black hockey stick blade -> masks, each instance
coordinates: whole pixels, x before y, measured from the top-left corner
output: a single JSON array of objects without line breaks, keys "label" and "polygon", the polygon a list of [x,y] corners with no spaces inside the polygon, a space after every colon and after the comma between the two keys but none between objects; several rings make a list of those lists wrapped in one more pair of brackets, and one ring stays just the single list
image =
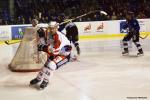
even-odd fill
[{"label": "black hockey stick blade", "polygon": [[4,40],[5,44],[9,45],[9,41],[5,41]]},{"label": "black hockey stick blade", "polygon": [[21,42],[19,41],[7,41],[9,40],[5,41],[4,40],[5,44],[9,45]]},{"label": "black hockey stick blade", "polygon": [[147,36],[142,37],[140,36],[141,39],[146,39],[147,38],[149,34],[145,35]]}]

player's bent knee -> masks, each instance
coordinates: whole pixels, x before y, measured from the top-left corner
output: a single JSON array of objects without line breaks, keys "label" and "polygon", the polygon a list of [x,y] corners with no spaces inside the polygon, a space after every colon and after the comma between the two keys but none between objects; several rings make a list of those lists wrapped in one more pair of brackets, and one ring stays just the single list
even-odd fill
[{"label": "player's bent knee", "polygon": [[135,45],[139,45],[141,44],[137,41],[133,41]]},{"label": "player's bent knee", "polygon": [[50,69],[54,71],[54,69],[55,71],[57,67],[55,62],[54,61],[50,61],[47,65],[46,67],[48,67]]}]

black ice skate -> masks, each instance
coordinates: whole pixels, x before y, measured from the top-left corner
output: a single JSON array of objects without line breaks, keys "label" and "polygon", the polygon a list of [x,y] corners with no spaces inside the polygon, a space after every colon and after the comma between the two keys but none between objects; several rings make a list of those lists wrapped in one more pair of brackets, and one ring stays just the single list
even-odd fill
[{"label": "black ice skate", "polygon": [[47,87],[47,85],[50,83],[48,81],[42,80],[44,81],[40,84],[39,89],[42,90]]},{"label": "black ice skate", "polygon": [[129,52],[128,51],[124,51],[123,50],[122,55],[125,56],[129,55]]},{"label": "black ice skate", "polygon": [[143,52],[139,52],[138,51],[137,56],[143,56],[145,54]]},{"label": "black ice skate", "polygon": [[30,81],[30,85],[35,85],[41,81],[36,78],[35,78]]}]

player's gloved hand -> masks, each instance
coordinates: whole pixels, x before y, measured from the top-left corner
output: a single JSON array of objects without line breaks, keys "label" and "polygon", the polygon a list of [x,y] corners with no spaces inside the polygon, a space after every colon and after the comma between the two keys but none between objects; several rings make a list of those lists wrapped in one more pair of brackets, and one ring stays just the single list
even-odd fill
[{"label": "player's gloved hand", "polygon": [[64,46],[65,50],[65,51],[69,52],[67,51],[71,51],[72,47],[71,45],[68,45]]},{"label": "player's gloved hand", "polygon": [[38,46],[38,51],[42,51],[47,52],[47,50],[48,46],[46,45],[41,44],[39,45]]},{"label": "player's gloved hand", "polygon": [[54,55],[50,55],[49,59],[52,60],[54,59]]},{"label": "player's gloved hand", "polygon": [[48,50],[49,53],[53,53],[54,50],[53,45],[49,45],[47,50]]}]

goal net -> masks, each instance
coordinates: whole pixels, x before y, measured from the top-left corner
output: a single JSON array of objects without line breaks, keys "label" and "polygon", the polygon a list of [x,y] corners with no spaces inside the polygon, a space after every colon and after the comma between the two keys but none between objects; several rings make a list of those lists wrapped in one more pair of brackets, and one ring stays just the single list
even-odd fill
[{"label": "goal net", "polygon": [[25,33],[21,42],[22,43],[20,43],[15,55],[12,60],[10,64],[9,63],[9,68],[11,71],[20,72],[29,72],[38,71],[43,65],[46,60],[46,56],[47,57],[45,53],[43,52],[39,52],[37,48],[38,40],[37,28],[29,27],[25,29]]}]

